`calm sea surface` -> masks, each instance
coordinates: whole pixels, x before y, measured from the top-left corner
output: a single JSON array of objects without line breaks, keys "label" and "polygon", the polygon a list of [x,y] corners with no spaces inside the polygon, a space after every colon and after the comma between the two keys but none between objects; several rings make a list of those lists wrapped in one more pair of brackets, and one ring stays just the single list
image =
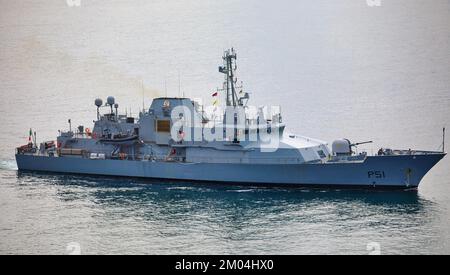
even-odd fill
[{"label": "calm sea surface", "polygon": [[0,254],[37,253],[65,254],[78,245],[82,254],[115,253],[173,254],[185,253],[326,254],[367,254],[367,246],[379,247],[383,254],[450,253],[450,158],[446,157],[426,176],[417,192],[378,192],[334,190],[276,189],[119,179],[19,173],[14,162],[14,147],[27,142],[29,127],[36,129],[39,139],[54,139],[58,129],[68,129],[67,119],[71,118],[74,124],[91,125],[96,113],[93,98],[114,95],[123,110],[137,114],[142,104],[142,81],[147,106],[155,96],[179,96],[179,74],[182,93],[211,105],[211,94],[224,80],[217,70],[224,48],[235,47],[238,51],[238,73],[247,91],[252,92],[252,105],[280,105],[290,131],[328,141],[344,137],[357,141],[374,140],[375,144],[362,148],[370,152],[385,147],[436,150],[442,142],[442,126],[450,127],[450,2],[446,0],[381,0],[381,7],[369,7],[365,0],[340,1],[316,0],[267,1],[263,0],[228,1],[202,0],[135,0],[129,1],[81,0],[81,5],[71,7],[66,0],[0,0]]}]

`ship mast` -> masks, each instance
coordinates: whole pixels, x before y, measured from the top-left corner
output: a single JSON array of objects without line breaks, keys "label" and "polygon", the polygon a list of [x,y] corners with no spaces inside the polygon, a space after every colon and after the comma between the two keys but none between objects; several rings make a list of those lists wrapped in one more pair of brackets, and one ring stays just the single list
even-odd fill
[{"label": "ship mast", "polygon": [[219,66],[219,72],[225,74],[224,88],[226,91],[226,106],[242,106],[242,103],[238,96],[236,92],[235,81],[234,77],[235,77],[236,64],[236,60],[237,56],[235,51],[232,47],[232,49],[225,51],[223,58],[224,62],[223,66]]}]

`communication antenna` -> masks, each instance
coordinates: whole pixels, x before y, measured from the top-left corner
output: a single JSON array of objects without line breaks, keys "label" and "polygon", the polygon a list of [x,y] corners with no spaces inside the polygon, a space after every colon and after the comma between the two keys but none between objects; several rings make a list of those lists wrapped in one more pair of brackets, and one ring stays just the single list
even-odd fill
[{"label": "communication antenna", "polygon": [[180,70],[178,70],[178,92],[180,97],[184,97],[181,93],[181,83]]},{"label": "communication antenna", "polygon": [[109,96],[107,99],[107,105],[109,105],[111,110],[111,114],[113,114],[113,109],[115,102],[115,98],[113,96]]},{"label": "communication antenna", "polygon": [[104,104],[103,103],[102,99],[98,98],[95,101],[95,105],[97,108],[97,120],[101,119],[100,118],[100,109],[99,111],[100,107]]},{"label": "communication antenna", "polygon": [[119,104],[115,103],[114,106],[115,110],[116,120],[118,117],[118,112]]},{"label": "communication antenna", "polygon": [[226,92],[226,106],[244,106],[244,100],[249,100],[249,94],[245,93],[241,90],[238,94],[235,90],[243,88],[236,86],[237,82],[237,78],[235,74],[237,67],[236,63],[237,57],[236,51],[232,48],[225,51],[223,58],[223,66],[219,66],[219,72],[225,74],[225,79],[224,83],[223,88]]},{"label": "communication antenna", "polygon": [[445,153],[445,133],[446,129],[444,126],[443,131],[443,135],[442,148],[442,152]]},{"label": "communication antenna", "polygon": [[142,107],[143,107],[142,111],[144,114],[145,110],[145,92],[143,80],[142,78],[141,80],[142,96]]},{"label": "communication antenna", "polygon": [[166,77],[164,81],[165,91],[165,96],[167,99],[167,81]]}]

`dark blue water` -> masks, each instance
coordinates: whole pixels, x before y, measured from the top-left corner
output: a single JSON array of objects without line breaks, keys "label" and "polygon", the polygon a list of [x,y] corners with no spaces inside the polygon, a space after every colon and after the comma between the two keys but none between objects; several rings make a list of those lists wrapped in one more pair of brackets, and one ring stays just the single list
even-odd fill
[{"label": "dark blue water", "polygon": [[[365,254],[368,243],[376,241],[382,245],[382,253],[400,253],[441,252],[446,238],[432,233],[439,230],[441,213],[438,204],[424,198],[415,192],[379,192],[339,190],[284,189],[210,185],[201,185],[189,183],[155,182],[149,181],[24,173],[11,173],[13,184],[3,184],[2,190],[18,197],[8,199],[8,204],[1,207],[7,214],[2,216],[2,223],[10,225],[11,229],[2,228],[2,234],[10,237],[2,240],[2,253],[65,253],[67,243],[76,242],[80,244],[83,253],[149,253],[153,254],[178,253],[224,253],[228,254],[243,253],[261,254],[272,253],[352,253]],[[20,206],[19,217],[10,217],[16,210],[10,208],[13,202]]]},{"label": "dark blue water", "polygon": [[237,48],[239,77],[252,95],[252,105],[280,105],[289,131],[329,141],[344,137],[357,141],[374,140],[374,144],[360,149],[371,152],[383,147],[435,150],[441,143],[441,132],[444,125],[450,128],[450,5],[449,1],[401,0],[394,1],[382,0],[382,7],[368,7],[365,1],[278,1],[254,0],[221,2],[204,0],[182,1],[131,1],[81,0],[81,7],[68,7],[65,0],[0,1],[0,254],[69,253],[74,246],[83,254],[117,253],[174,254],[182,253],[331,254],[369,254],[367,247],[379,247],[382,254],[450,253],[450,161],[447,156],[425,178],[417,192],[378,192],[342,190],[278,189],[125,179],[18,173],[14,161],[14,148],[26,142],[29,128],[37,130],[39,140],[53,140],[59,129],[66,129],[68,117],[76,124],[90,125],[96,114],[93,98],[115,95],[121,107],[136,113],[142,104],[142,79],[145,87],[145,104],[149,104],[153,96],[166,95],[177,96],[180,72],[182,90],[186,96],[201,97],[209,105],[211,91],[222,84],[222,76],[216,72],[224,49],[233,46]]}]

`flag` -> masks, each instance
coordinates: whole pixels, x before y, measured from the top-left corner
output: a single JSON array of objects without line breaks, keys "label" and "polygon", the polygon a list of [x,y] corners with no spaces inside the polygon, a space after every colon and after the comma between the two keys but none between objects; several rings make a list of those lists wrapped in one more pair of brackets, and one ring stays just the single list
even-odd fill
[{"label": "flag", "polygon": [[29,132],[29,136],[28,141],[31,142],[32,138],[32,129],[30,128]]},{"label": "flag", "polygon": [[218,104],[218,100],[214,100],[213,102],[213,106],[216,106]]},{"label": "flag", "polygon": [[218,92],[216,92],[211,95],[214,97],[218,96]]}]

